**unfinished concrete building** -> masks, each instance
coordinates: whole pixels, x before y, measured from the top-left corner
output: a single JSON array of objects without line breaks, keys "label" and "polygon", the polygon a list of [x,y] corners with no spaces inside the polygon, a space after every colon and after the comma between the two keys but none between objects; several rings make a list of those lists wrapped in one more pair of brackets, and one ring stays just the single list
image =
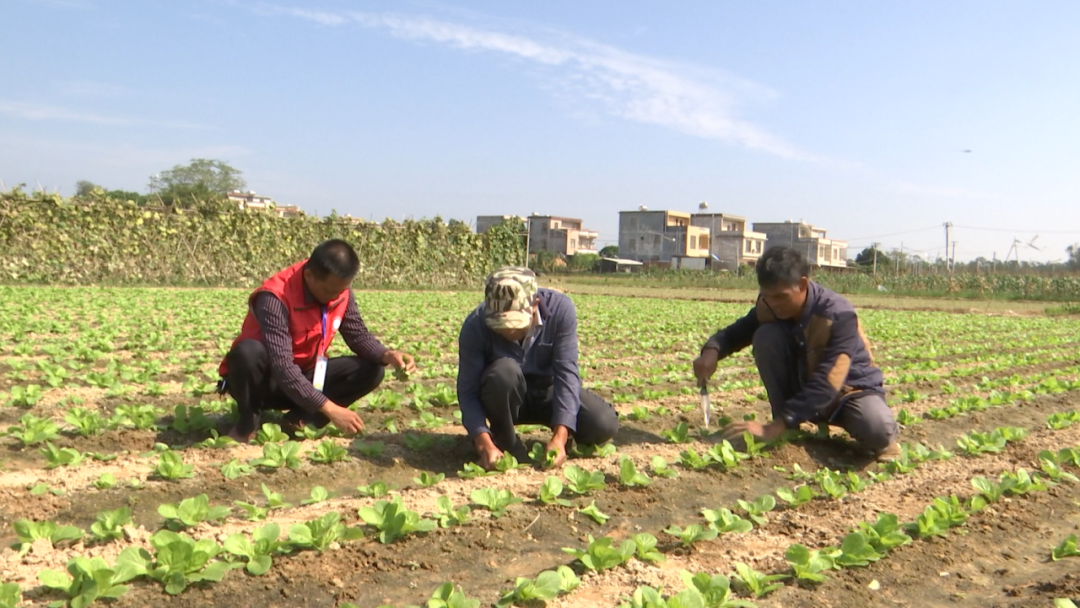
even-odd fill
[{"label": "unfinished concrete building", "polygon": [[817,228],[804,222],[793,222],[789,220],[784,222],[754,222],[753,230],[767,235],[766,249],[776,246],[792,247],[800,252],[813,266],[825,268],[847,268],[848,242],[828,238],[825,229]]},{"label": "unfinished concrete building", "polygon": [[703,268],[710,249],[710,228],[691,225],[691,214],[667,210],[650,211],[644,207],[636,211],[620,211],[619,232],[619,257],[649,263],[664,263],[687,268]]}]

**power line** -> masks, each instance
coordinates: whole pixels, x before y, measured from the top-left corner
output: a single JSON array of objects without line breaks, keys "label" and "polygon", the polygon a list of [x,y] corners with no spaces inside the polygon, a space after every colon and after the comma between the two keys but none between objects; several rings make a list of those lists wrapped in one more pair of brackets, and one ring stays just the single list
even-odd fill
[{"label": "power line", "polygon": [[1072,230],[1036,230],[1038,229],[1029,230],[1009,228],[992,228],[978,227],[959,225],[955,225],[953,227],[973,230],[999,232],[1024,233],[1066,234],[1071,234],[1080,235],[1080,231]]},{"label": "power line", "polygon": [[848,239],[842,239],[849,241],[867,241],[875,239],[889,237],[928,231],[929,230],[935,230],[940,228],[940,225],[935,225],[929,227],[899,232],[870,236],[855,237]]}]

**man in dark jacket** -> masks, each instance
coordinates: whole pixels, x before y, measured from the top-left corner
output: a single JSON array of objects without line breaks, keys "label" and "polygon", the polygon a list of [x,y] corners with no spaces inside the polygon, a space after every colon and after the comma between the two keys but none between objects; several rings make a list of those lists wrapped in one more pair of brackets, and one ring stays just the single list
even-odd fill
[{"label": "man in dark jacket", "polygon": [[459,337],[459,366],[457,390],[463,423],[478,453],[480,465],[490,470],[506,450],[521,458],[524,451],[515,429],[515,424],[542,424],[552,428],[553,434],[546,447],[557,452],[555,465],[565,462],[567,440],[571,435],[578,443],[595,444],[610,440],[618,430],[618,417],[614,409],[598,395],[582,388],[578,367],[577,319],[573,303],[567,296],[549,289],[539,289],[533,272],[526,268],[507,267],[495,272],[487,280],[484,302],[465,319]]},{"label": "man in dark jacket", "polygon": [[752,344],[755,361],[771,405],[773,420],[766,424],[751,421],[732,424],[725,431],[724,437],[740,436],[745,430],[768,441],[779,437],[785,428],[797,428],[801,422],[826,423],[844,428],[860,445],[881,460],[891,460],[899,455],[898,427],[886,402],[882,372],[873,363],[870,347],[851,303],[831,290],[809,280],[809,266],[800,253],[786,246],[768,249],[757,263],[756,270],[760,291],[756,305],[750,313],[709,338],[692,366],[699,382],[706,382],[715,372],[719,360]]},{"label": "man in dark jacket", "polygon": [[[383,379],[385,365],[414,372],[416,364],[410,355],[385,348],[365,326],[350,287],[359,267],[359,259],[354,249],[345,241],[334,239],[319,244],[309,257],[273,275],[248,297],[248,312],[239,334],[219,368],[219,393],[228,392],[237,402],[238,422],[228,435],[239,442],[248,442],[257,430],[261,410],[288,410],[282,421],[283,430],[294,432],[307,423],[319,427],[332,423],[344,433],[353,434],[363,430],[363,421],[348,406],[377,387]],[[328,358],[326,353],[338,331],[355,356]]]}]

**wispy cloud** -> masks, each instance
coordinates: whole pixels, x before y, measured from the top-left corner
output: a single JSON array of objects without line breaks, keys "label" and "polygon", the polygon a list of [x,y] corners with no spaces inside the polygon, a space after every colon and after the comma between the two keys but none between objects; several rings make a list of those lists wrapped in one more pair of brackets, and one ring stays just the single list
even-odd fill
[{"label": "wispy cloud", "polygon": [[0,113],[8,116],[30,120],[60,120],[102,125],[123,126],[138,124],[135,119],[119,116],[111,116],[80,111],[57,106],[23,102],[0,100]]},{"label": "wispy cloud", "polygon": [[204,129],[208,127],[194,124],[178,122],[159,122],[133,117],[101,114],[52,105],[0,99],[0,114],[19,119],[39,121],[64,121],[107,126],[147,126],[186,129]]},{"label": "wispy cloud", "polygon": [[972,190],[967,188],[921,184],[909,182],[895,182],[893,185],[895,189],[901,192],[922,196],[938,198],[969,199],[992,199],[997,197],[989,193]]},{"label": "wispy cloud", "polygon": [[730,142],[785,158],[829,164],[840,164],[803,151],[793,144],[738,115],[738,107],[776,96],[768,87],[718,71],[679,64],[633,53],[585,39],[565,36],[538,36],[509,33],[425,17],[353,12],[332,12],[262,5],[256,11],[265,15],[284,15],[331,27],[353,24],[384,31],[397,38],[420,43],[434,43],[461,50],[497,53],[530,62],[543,68],[561,94],[579,104],[596,104],[607,114],[621,119],[673,129],[693,136]]},{"label": "wispy cloud", "polygon": [[89,98],[118,98],[130,96],[133,92],[131,89],[122,86],[96,82],[86,81],[64,81],[62,82],[57,82],[55,86],[61,94],[72,97]]}]

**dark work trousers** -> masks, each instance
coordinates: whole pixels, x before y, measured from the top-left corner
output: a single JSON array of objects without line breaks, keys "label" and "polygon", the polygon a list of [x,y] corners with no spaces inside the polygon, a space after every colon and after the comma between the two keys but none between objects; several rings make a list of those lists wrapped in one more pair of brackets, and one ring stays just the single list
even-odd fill
[{"label": "dark work trousers", "polygon": [[[481,381],[481,402],[486,414],[494,443],[501,450],[506,451],[520,448],[515,428],[515,424],[541,424],[550,427],[553,410],[553,387],[549,379],[527,379],[516,360],[500,357],[485,369]],[[581,403],[576,423],[576,430],[571,433],[576,442],[583,444],[598,444],[610,440],[618,430],[619,423],[617,413],[611,405],[594,393],[583,388],[579,391]]]},{"label": "dark work trousers", "polygon": [[[760,326],[753,335],[753,353],[760,376],[767,392],[774,418],[779,414],[787,400],[798,394],[807,375],[805,360],[793,338],[779,323],[767,323]],[[899,429],[892,413],[883,395],[874,392],[862,391],[841,398],[838,407],[832,411],[828,424],[844,428],[864,449],[876,454],[898,439]]]},{"label": "dark work trousers", "polygon": [[[325,414],[309,411],[298,406],[282,391],[271,369],[268,354],[264,345],[256,340],[244,340],[235,346],[228,356],[229,367],[226,388],[229,393],[237,402],[238,420],[236,430],[239,435],[246,435],[258,429],[260,413],[266,410],[284,410],[290,412],[285,416],[293,422],[301,421],[319,428],[325,426],[329,421]],[[323,395],[335,404],[345,407],[350,405],[379,386],[384,376],[384,366],[352,356],[329,358]],[[312,381],[314,369],[304,372],[307,379]]]}]

